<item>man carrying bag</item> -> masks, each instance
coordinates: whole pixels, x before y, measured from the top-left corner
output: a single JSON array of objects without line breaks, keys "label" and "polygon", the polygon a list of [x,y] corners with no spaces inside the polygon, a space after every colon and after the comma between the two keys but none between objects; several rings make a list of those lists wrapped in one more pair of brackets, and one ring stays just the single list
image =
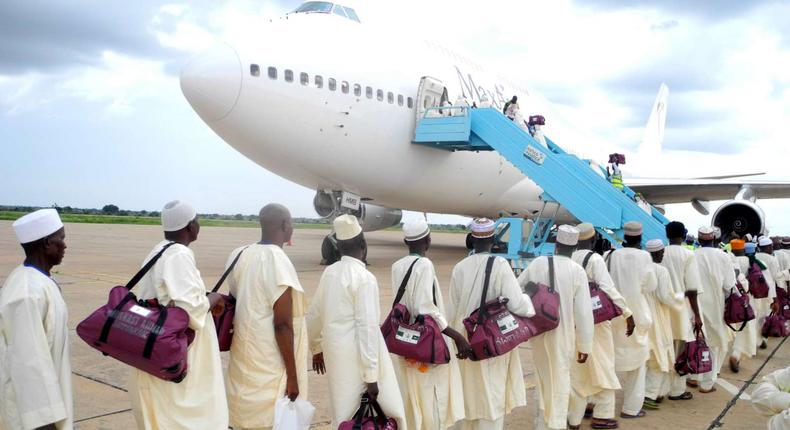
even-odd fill
[{"label": "man carrying bag", "polygon": [[160,379],[148,373],[132,368],[129,383],[129,389],[133,412],[139,428],[147,430],[226,430],[228,425],[228,411],[223,380],[222,369],[215,328],[209,309],[221,309],[223,299],[214,293],[208,295],[195,262],[194,253],[187,247],[197,239],[200,228],[196,210],[186,202],[173,201],[164,206],[161,217],[166,240],[157,244],[145,260],[150,260],[170,242],[174,242],[140,281],[137,288],[137,296],[143,300],[155,299],[162,305],[182,308],[189,316],[189,326],[195,333],[195,337],[188,350],[188,369],[186,377],[178,384]]}]

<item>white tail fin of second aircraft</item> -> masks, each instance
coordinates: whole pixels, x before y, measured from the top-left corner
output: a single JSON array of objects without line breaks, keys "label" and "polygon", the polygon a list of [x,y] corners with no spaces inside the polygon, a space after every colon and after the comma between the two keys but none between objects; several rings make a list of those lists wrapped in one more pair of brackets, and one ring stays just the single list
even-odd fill
[{"label": "white tail fin of second aircraft", "polygon": [[660,87],[645,128],[643,139],[638,150],[639,158],[644,159],[647,157],[658,155],[661,151],[664,138],[667,110],[667,101],[669,90],[666,84],[662,83]]}]

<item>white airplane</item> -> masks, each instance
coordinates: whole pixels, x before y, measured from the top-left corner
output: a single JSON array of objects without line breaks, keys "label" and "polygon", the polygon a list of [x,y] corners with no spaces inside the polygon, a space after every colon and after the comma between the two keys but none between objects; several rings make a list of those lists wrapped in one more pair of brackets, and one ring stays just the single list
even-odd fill
[{"label": "white airplane", "polygon": [[[547,101],[527,87],[487,73],[482,66],[435,43],[416,41],[412,43],[363,25],[354,9],[333,2],[308,1],[286,16],[262,26],[261,31],[245,43],[234,46],[223,44],[193,58],[183,69],[180,83],[185,97],[204,122],[231,146],[264,168],[315,191],[314,208],[321,216],[332,217],[353,206],[367,232],[399,224],[402,209],[424,212],[496,217],[507,214],[534,218],[543,206],[540,188],[496,152],[452,152],[412,144],[416,122],[432,106],[441,106],[462,96],[470,103],[490,103],[498,109],[515,94],[524,117],[536,114],[546,117],[545,134],[565,150],[589,159],[601,159],[618,150],[607,143],[582,134],[563,121]],[[626,183],[653,204],[690,203],[705,215],[707,201],[731,199],[714,212],[713,223],[726,231],[762,233],[766,218],[755,199],[790,197],[790,182],[743,180],[743,175],[677,179],[634,178],[626,173]],[[639,153],[651,157],[660,151],[666,115],[667,88],[661,86]],[[559,210],[558,223],[576,220],[567,211]],[[415,32],[406,25],[403,33]]]}]

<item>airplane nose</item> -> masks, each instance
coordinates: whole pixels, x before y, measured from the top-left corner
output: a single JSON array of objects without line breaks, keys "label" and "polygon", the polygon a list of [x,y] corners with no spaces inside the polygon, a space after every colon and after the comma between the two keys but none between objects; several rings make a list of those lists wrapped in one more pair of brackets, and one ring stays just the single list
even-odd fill
[{"label": "airplane nose", "polygon": [[235,50],[227,44],[221,44],[202,53],[191,59],[182,70],[180,78],[180,83],[183,94],[196,112],[204,121],[216,121],[225,117],[231,112],[237,101],[241,88],[242,74],[240,58]]}]

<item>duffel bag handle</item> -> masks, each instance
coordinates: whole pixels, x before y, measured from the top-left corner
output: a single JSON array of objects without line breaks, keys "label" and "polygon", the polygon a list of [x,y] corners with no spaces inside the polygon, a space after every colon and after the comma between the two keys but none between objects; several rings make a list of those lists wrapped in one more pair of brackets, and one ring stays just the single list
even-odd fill
[{"label": "duffel bag handle", "polygon": [[490,256],[487,260],[485,270],[485,274],[479,310],[478,320],[477,323],[481,325],[485,318],[485,306],[490,280],[492,269],[496,256]]}]

